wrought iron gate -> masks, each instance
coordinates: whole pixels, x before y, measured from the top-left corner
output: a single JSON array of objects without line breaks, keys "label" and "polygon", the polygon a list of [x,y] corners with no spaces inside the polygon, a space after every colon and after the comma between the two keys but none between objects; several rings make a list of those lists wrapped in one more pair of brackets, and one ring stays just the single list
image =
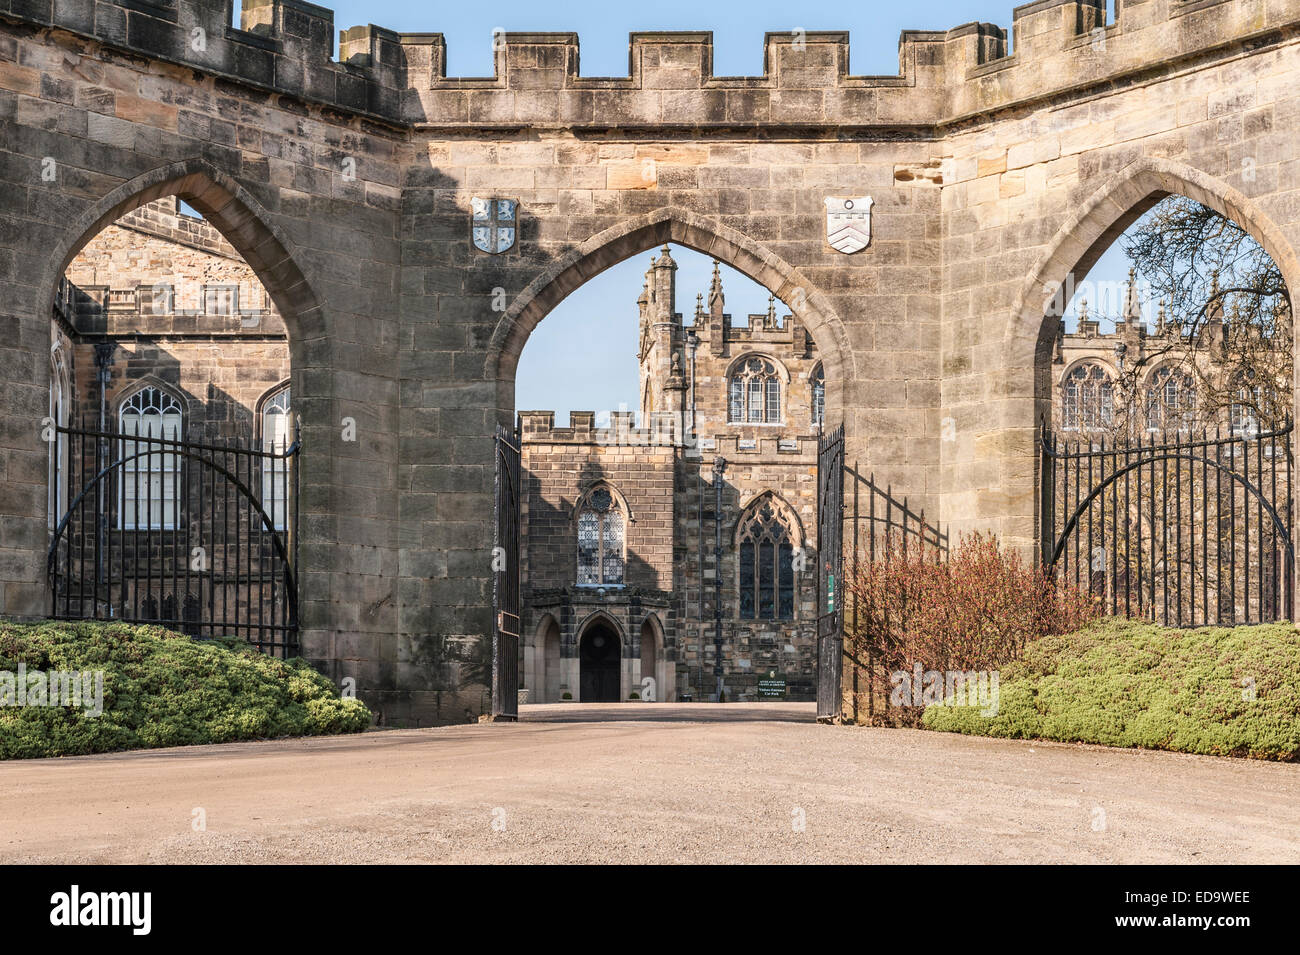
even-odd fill
[{"label": "wrought iron gate", "polygon": [[836,721],[840,716],[842,708],[843,630],[842,612],[844,444],[844,430],[842,425],[829,435],[819,436],[818,473],[818,544],[819,554],[817,719],[822,722]]},{"label": "wrought iron gate", "polygon": [[198,637],[240,636],[270,655],[286,657],[299,654],[296,558],[299,442],[296,435],[287,447],[260,447],[250,441],[219,445],[167,438],[160,428],[144,426],[140,433],[59,426],[51,435],[59,465],[52,469],[51,514],[56,515],[47,557],[52,597],[51,616],[57,619],[94,619],[157,624]]},{"label": "wrought iron gate", "polygon": [[[883,563],[887,564],[899,554],[915,553],[939,562],[947,562],[950,550],[950,533],[937,525],[927,522],[924,508],[913,510],[906,496],[896,498],[891,484],[881,488],[873,474],[864,475],[858,462],[844,467],[849,484],[845,502],[845,517],[850,530],[848,553],[850,581],[860,581],[864,568],[869,571]],[[862,721],[864,700],[867,722],[874,722],[879,694],[874,690],[888,674],[876,673],[877,662],[870,650],[862,649],[868,635],[864,633],[859,594],[853,594],[846,633],[845,655],[851,670],[851,683],[848,689],[848,714],[855,723]],[[886,695],[880,702],[888,705]]]},{"label": "wrought iron gate", "polygon": [[492,718],[496,721],[516,721],[518,714],[518,661],[520,637],[520,540],[521,462],[519,434],[498,425],[495,441],[495,507],[493,564],[494,570],[493,599],[492,672]]},{"label": "wrought iron gate", "polygon": [[1097,596],[1109,613],[1137,617],[1176,627],[1257,623],[1294,618],[1291,477],[1290,422],[1283,429],[1262,433],[1159,433],[1131,440],[1068,440],[1043,428],[1041,438],[1041,561],[1061,578]]}]

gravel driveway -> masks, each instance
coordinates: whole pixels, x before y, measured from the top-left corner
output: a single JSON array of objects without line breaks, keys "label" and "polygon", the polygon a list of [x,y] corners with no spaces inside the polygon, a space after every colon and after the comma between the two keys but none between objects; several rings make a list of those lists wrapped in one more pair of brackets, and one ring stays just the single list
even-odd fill
[{"label": "gravel driveway", "polygon": [[916,731],[817,726],[811,704],[628,704],[600,706],[569,704],[523,707],[523,722],[374,732],[352,737],[226,745],[0,764],[0,860],[82,862],[812,862],[1300,862],[1300,766],[1059,744],[982,739]]}]

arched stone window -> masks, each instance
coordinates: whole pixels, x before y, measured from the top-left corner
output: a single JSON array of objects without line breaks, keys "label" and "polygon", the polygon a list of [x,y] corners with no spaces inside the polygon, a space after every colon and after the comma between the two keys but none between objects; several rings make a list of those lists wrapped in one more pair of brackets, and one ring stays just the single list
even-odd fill
[{"label": "arched stone window", "polygon": [[734,365],[729,380],[729,411],[728,420],[733,423],[779,423],[781,419],[781,385],[780,376],[773,361],[760,356],[752,356]]},{"label": "arched stone window", "polygon": [[1166,365],[1154,371],[1149,381],[1147,396],[1147,429],[1151,431],[1176,430],[1185,432],[1191,428],[1196,411],[1196,395],[1194,381],[1190,373]]},{"label": "arched stone window", "polygon": [[812,423],[814,427],[820,427],[824,424],[825,404],[825,382],[823,365],[819,363],[812,372],[811,381]]},{"label": "arched stone window", "polygon": [[[180,477],[180,456],[167,446],[124,440],[122,444],[122,464],[120,475],[118,527],[125,530],[146,529],[174,530],[178,522],[177,494]],[[155,386],[146,386],[133,393],[119,405],[119,433],[124,436],[180,441],[184,413],[177,398]]]},{"label": "arched stone window", "polygon": [[[268,454],[283,455],[292,444],[293,435],[289,384],[285,383],[271,390],[260,402],[261,449]],[[262,504],[277,530],[285,529],[290,494],[289,475],[289,460],[286,456],[264,459],[262,475]]]},{"label": "arched stone window", "polygon": [[582,586],[620,586],[624,584],[626,515],[621,503],[607,485],[598,484],[587,492],[578,508],[577,527],[577,585]]},{"label": "arched stone window", "polygon": [[1110,429],[1114,417],[1113,388],[1109,375],[1101,364],[1087,362],[1077,366],[1068,373],[1062,384],[1062,427],[1066,430],[1093,431]]},{"label": "arched stone window", "polygon": [[793,514],[778,498],[769,494],[761,497],[746,510],[739,523],[737,537],[739,553],[739,616],[747,619],[788,620],[794,617],[794,594],[795,588],[793,554],[797,536]]},{"label": "arched stone window", "polygon": [[1240,437],[1253,437],[1259,434],[1260,429],[1258,409],[1261,396],[1261,390],[1251,369],[1246,369],[1236,374],[1234,378],[1233,401],[1230,407],[1230,426],[1232,435]]}]

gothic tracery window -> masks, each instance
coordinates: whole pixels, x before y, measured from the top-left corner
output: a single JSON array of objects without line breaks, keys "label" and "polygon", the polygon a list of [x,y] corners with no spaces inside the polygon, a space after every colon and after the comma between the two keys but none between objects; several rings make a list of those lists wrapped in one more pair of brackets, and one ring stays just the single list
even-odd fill
[{"label": "gothic tracery window", "polygon": [[812,389],[812,422],[815,427],[820,427],[824,424],[825,402],[825,382],[823,365],[818,364],[811,375]]},{"label": "gothic tracery window", "polygon": [[1258,409],[1262,390],[1255,381],[1253,372],[1248,369],[1237,374],[1234,380],[1233,402],[1230,407],[1230,426],[1232,435],[1240,437],[1254,437],[1260,432]]},{"label": "gothic tracery window", "polygon": [[729,378],[729,409],[728,420],[733,423],[778,423],[781,419],[780,377],[772,361],[754,355],[738,364]]},{"label": "gothic tracery window", "polygon": [[1175,430],[1186,431],[1192,426],[1196,405],[1195,385],[1189,373],[1166,366],[1158,369],[1151,377],[1148,389],[1147,410],[1147,428],[1152,431]]},{"label": "gothic tracery window", "polygon": [[739,616],[747,619],[788,620],[794,617],[794,581],[792,515],[771,496],[763,498],[742,517],[738,533],[739,547]]},{"label": "gothic tracery window", "polygon": [[1071,370],[1062,384],[1062,428],[1069,430],[1093,431],[1109,429],[1112,425],[1114,412],[1112,383],[1104,368],[1098,363],[1084,363]]},{"label": "gothic tracery window", "polygon": [[579,508],[578,519],[577,550],[578,554],[577,583],[582,586],[622,585],[624,581],[625,557],[625,534],[626,520],[622,508],[608,487],[599,484],[589,492]]},{"label": "gothic tracery window", "polygon": [[49,416],[55,437],[49,444],[49,467],[48,524],[53,529],[68,509],[69,493],[67,483],[69,476],[69,446],[68,435],[56,431],[60,427],[67,427],[70,420],[72,403],[70,377],[62,350],[58,348],[51,351],[51,380],[49,402]]},{"label": "gothic tracery window", "polygon": [[278,456],[263,459],[262,486],[262,504],[277,531],[285,529],[290,490],[289,485],[289,459],[285,455],[292,442],[290,389],[287,384],[273,391],[261,403],[261,440],[263,452]]},{"label": "gothic tracery window", "polygon": [[172,395],[153,385],[138,390],[123,401],[119,409],[119,433],[123,435],[120,477],[118,522],[121,529],[174,529],[178,522],[177,505],[180,474],[180,456],[168,444],[133,440],[129,438],[148,438],[158,442],[179,441],[181,437],[182,411],[179,401]]}]

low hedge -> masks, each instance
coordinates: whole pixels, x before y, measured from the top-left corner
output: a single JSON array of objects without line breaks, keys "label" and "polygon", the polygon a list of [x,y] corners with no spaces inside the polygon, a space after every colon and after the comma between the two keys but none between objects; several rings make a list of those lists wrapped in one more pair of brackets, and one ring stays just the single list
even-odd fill
[{"label": "low hedge", "polygon": [[31,758],[269,738],[358,732],[370,726],[371,712],[357,699],[342,699],[332,684],[302,659],[274,660],[239,639],[198,640],[155,626],[83,621],[23,623],[0,620],[0,677],[6,672],[10,693],[21,663],[29,675],[34,671],[103,671],[103,712],[96,717],[84,706],[7,705],[0,705],[0,759]]},{"label": "low hedge", "polygon": [[1044,739],[1169,750],[1190,753],[1292,761],[1300,758],[1300,636],[1292,624],[1188,630],[1170,629],[1144,623],[1112,619],[1100,621],[1072,634],[1042,638],[1029,644],[1018,662],[1001,669],[997,715],[985,716],[976,707],[927,706],[922,721],[927,729],[998,737]]}]

